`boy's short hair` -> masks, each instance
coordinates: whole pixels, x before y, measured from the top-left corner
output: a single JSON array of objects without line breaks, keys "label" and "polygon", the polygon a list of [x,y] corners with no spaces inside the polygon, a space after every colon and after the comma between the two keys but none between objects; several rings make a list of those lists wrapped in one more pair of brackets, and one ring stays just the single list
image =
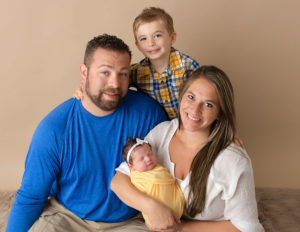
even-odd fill
[{"label": "boy's short hair", "polygon": [[141,24],[146,23],[152,22],[156,20],[162,20],[166,27],[166,28],[170,35],[171,34],[174,32],[173,20],[171,16],[166,12],[162,9],[157,7],[150,7],[143,9],[143,10],[135,19],[133,23],[133,30],[135,38],[136,40],[136,32]]},{"label": "boy's short hair", "polygon": [[90,40],[87,44],[84,57],[84,63],[88,68],[89,66],[92,58],[95,51],[99,48],[101,48],[113,51],[128,53],[128,54],[131,60],[131,58],[132,54],[127,44],[124,43],[124,41],[114,35],[102,34]]}]

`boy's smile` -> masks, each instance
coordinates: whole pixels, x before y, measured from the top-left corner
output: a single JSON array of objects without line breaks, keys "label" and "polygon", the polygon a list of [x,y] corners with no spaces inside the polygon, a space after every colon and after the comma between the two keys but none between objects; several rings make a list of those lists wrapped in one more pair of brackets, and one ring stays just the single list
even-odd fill
[{"label": "boy's smile", "polygon": [[136,37],[137,39],[136,44],[139,50],[147,57],[152,61],[160,61],[164,63],[167,61],[168,63],[171,47],[174,43],[176,39],[176,34],[174,31],[171,35],[167,30],[165,24],[160,20],[156,20],[158,21],[148,22],[144,23],[139,26],[136,32]]}]

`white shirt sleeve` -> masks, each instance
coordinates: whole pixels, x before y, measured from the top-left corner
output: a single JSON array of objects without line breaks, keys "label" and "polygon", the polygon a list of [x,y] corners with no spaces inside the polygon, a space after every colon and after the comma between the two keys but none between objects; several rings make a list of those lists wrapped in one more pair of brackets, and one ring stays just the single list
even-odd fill
[{"label": "white shirt sleeve", "polygon": [[126,162],[125,161],[123,162],[119,165],[120,166],[115,169],[115,170],[120,172],[126,175],[130,176],[130,170]]},{"label": "white shirt sleeve", "polygon": [[224,216],[226,220],[230,220],[238,229],[244,232],[259,232],[264,230],[258,220],[257,205],[255,197],[255,188],[252,168],[251,161],[246,152],[246,151],[234,144],[232,144],[219,155],[214,164],[211,170],[216,187],[220,188],[222,194],[221,198],[225,201],[225,205]]}]

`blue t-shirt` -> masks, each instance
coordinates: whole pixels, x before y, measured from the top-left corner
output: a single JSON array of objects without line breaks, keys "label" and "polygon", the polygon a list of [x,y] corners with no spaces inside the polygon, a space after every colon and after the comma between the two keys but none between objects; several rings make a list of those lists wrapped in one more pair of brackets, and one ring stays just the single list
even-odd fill
[{"label": "blue t-shirt", "polygon": [[42,120],[34,133],[26,159],[23,179],[10,215],[6,231],[27,231],[39,217],[47,201],[49,194],[53,193],[58,201],[66,208],[83,219],[104,222],[118,222],[126,220],[134,216],[137,212],[123,203],[110,189],[110,183],[115,173],[115,169],[122,161],[122,149],[128,138],[137,136],[144,137],[157,124],[168,119],[163,110],[156,102],[142,94],[129,90],[123,102],[112,114],[102,117],[96,117],[85,110],[80,101],[73,99],[68,100],[57,107]]}]

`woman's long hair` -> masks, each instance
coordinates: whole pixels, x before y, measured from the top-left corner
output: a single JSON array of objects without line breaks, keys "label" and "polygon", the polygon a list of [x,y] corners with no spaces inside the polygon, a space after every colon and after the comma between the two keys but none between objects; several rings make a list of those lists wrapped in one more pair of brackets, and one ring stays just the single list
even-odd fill
[{"label": "woman's long hair", "polygon": [[[234,98],[233,89],[230,80],[224,72],[215,66],[202,66],[193,72],[191,75],[183,85],[180,92],[179,99],[179,103],[180,103],[186,91],[194,81],[200,78],[204,78],[210,82],[215,88],[217,93],[220,106],[219,118],[211,125],[211,132],[207,142],[201,150],[196,155],[193,160],[191,165],[190,190],[186,209],[189,216],[194,217],[197,213],[201,213],[204,209],[205,206],[207,182],[211,167],[221,151],[228,146],[234,140],[236,129],[235,119]],[[179,129],[183,128],[182,121],[179,114]]]}]

